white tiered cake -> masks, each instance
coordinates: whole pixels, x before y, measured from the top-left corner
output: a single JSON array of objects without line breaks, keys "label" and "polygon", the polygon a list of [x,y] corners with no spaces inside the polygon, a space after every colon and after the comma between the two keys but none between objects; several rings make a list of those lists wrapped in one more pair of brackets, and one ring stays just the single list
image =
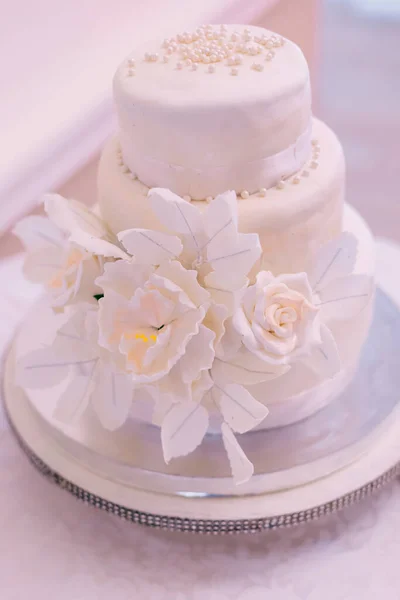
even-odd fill
[{"label": "white tiered cake", "polygon": [[58,432],[68,429],[83,416],[108,430],[129,429],[129,420],[153,421],[160,429],[165,461],[192,453],[209,433],[221,435],[236,483],[249,481],[254,468],[240,447],[238,433],[284,426],[308,417],[339,395],[352,377],[370,325],[373,300],[374,243],[368,227],[354,209],[344,203],[344,157],[339,141],[326,125],[312,118],[308,66],[298,46],[260,27],[206,26],[137,50],[122,63],[113,80],[120,130],[103,150],[98,173],[99,208],[91,212],[75,202],[52,195],[44,200],[49,219],[29,216],[15,230],[32,250],[25,263],[28,277],[46,284],[54,311],[42,310],[39,327],[48,339],[46,348],[24,338],[18,349],[18,378],[40,413],[40,403],[57,406],[51,417]]}]

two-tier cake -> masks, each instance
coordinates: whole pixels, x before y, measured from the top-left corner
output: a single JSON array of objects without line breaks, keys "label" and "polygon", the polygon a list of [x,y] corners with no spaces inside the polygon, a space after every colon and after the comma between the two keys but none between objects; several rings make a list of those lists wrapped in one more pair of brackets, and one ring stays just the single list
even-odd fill
[{"label": "two-tier cake", "polygon": [[[27,276],[46,285],[46,298],[20,336],[16,351],[18,378],[47,432],[77,460],[85,460],[77,441],[91,447],[91,469],[99,468],[99,439],[111,456],[120,458],[118,478],[127,475],[121,464],[137,451],[136,435],[156,435],[170,473],[178,477],[191,453],[202,447],[225,448],[234,482],[245,491],[255,467],[240,445],[242,436],[257,435],[260,451],[268,442],[271,428],[285,427],[311,416],[339,396],[352,378],[371,322],[373,298],[374,241],[360,214],[344,202],[345,166],[341,145],[329,127],[312,117],[309,72],[302,52],[295,44],[262,28],[231,26],[205,26],[135,50],[118,68],[114,81],[114,94],[120,129],[103,150],[98,173],[98,204],[94,210],[52,194],[44,199],[48,217],[31,216],[15,228],[30,252],[24,265]],[[204,479],[214,457],[203,453],[198,471]]]}]

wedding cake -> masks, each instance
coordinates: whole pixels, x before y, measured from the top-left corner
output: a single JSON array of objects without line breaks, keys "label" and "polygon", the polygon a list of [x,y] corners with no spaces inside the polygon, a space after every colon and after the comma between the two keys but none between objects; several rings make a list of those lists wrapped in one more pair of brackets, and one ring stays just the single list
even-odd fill
[{"label": "wedding cake", "polygon": [[371,320],[373,303],[374,240],[362,217],[344,201],[345,163],[340,143],[326,124],[312,117],[309,71],[304,56],[294,43],[260,27],[206,26],[137,48],[119,67],[114,78],[114,96],[120,129],[104,148],[98,169],[98,202],[93,210],[54,194],[43,199],[47,217],[29,216],[14,229],[29,251],[24,265],[27,277],[46,286],[46,296],[33,317],[36,334],[22,330],[16,351],[18,381],[61,445],[74,427],[98,440],[104,434],[115,448],[123,437],[124,452],[133,454],[137,427],[156,430],[164,460],[179,472],[184,460],[210,437],[225,450],[235,484],[246,485],[254,473],[253,463],[241,447],[241,437],[257,429],[259,444],[268,444],[270,429],[286,427],[309,417],[338,398],[354,375]]}]

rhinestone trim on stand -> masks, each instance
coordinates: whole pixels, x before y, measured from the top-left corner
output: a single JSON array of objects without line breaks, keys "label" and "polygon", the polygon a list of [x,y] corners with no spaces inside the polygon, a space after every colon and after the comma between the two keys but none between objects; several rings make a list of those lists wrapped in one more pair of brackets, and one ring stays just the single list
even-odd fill
[{"label": "rhinestone trim on stand", "polygon": [[11,429],[20,447],[35,468],[50,481],[86,504],[113,514],[126,521],[157,529],[189,533],[212,535],[252,534],[282,528],[287,528],[313,521],[332,514],[364,499],[378,491],[400,474],[400,462],[369,483],[356,490],[327,503],[299,512],[272,517],[252,519],[230,520],[219,520],[193,519],[151,514],[132,509],[106,500],[72,483],[54,471],[39,458],[22,440],[12,423],[5,408],[6,415]]}]

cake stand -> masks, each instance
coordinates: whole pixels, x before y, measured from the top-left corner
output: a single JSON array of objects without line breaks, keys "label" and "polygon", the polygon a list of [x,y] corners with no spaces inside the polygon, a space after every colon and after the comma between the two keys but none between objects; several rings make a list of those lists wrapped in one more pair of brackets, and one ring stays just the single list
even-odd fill
[{"label": "cake stand", "polygon": [[[229,483],[212,436],[204,443],[202,453],[184,459],[177,471],[162,467],[156,449],[154,431],[147,429],[136,445],[136,458],[130,462],[123,454],[122,438],[114,437],[114,446],[103,443],[102,454],[92,441],[87,442],[72,429],[61,436],[44,416],[33,410],[27,395],[13,382],[14,353],[11,347],[6,359],[4,373],[4,400],[10,425],[21,447],[36,468],[53,482],[80,500],[130,521],[156,528],[209,534],[250,533],[282,527],[288,527],[328,515],[373,493],[400,473],[400,429],[398,347],[400,332],[400,303],[386,281],[377,292],[374,322],[353,382],[338,399],[314,415],[288,429],[249,433],[244,445],[246,450],[257,454],[259,436],[263,435],[264,451],[260,450],[252,485],[244,493]],[[212,448],[213,460],[209,460],[207,476],[197,468]],[[284,444],[292,446],[285,455],[285,461],[278,455]]]}]

